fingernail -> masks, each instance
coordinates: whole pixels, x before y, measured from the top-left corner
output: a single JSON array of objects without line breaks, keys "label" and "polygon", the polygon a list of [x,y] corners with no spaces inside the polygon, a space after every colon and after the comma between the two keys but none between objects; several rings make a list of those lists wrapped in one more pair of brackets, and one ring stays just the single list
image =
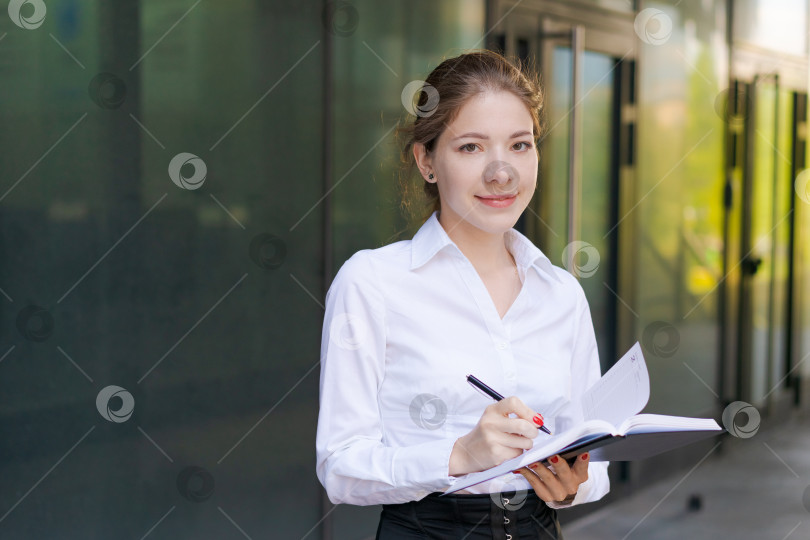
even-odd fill
[{"label": "fingernail", "polygon": [[537,468],[537,463],[534,463],[527,466],[530,468],[535,469]]},{"label": "fingernail", "polygon": [[534,423],[541,427],[542,426],[545,424],[541,415],[535,415],[533,419]]},{"label": "fingernail", "polygon": [[554,456],[550,458],[550,460],[551,462],[556,464],[558,461],[558,457],[556,456]]},{"label": "fingernail", "polygon": [[519,470],[513,470],[512,473],[515,474],[521,474]]},{"label": "fingernail", "polygon": [[581,455],[581,459],[583,460],[587,460],[589,456],[589,454],[587,453],[585,453]]}]

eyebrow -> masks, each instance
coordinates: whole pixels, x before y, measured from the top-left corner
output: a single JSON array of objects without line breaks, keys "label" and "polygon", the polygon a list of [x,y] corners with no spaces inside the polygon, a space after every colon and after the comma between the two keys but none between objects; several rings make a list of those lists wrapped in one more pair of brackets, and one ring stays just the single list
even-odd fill
[{"label": "eyebrow", "polygon": [[[456,140],[464,138],[470,138],[489,139],[489,137],[480,133],[474,132],[469,132],[454,138],[453,140]],[[532,135],[532,132],[527,131],[520,131],[513,133],[510,137],[510,139],[528,135]]]}]

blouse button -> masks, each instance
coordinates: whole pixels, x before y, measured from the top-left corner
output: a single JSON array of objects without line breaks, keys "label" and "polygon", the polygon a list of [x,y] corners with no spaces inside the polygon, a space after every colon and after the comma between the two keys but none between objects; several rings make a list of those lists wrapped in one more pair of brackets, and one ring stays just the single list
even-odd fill
[{"label": "blouse button", "polygon": [[508,345],[507,342],[500,342],[498,346],[499,349],[502,350],[506,349]]}]

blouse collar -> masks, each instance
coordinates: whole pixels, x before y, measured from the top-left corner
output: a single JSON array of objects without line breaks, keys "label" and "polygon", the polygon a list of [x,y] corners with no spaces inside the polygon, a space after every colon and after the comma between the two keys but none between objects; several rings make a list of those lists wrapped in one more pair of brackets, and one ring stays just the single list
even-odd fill
[{"label": "blouse collar", "polygon": [[[411,244],[411,271],[425,264],[440,251],[451,245],[459,255],[463,256],[462,252],[447,234],[438,219],[438,211],[434,211],[413,237]],[[517,265],[525,270],[532,266],[548,275],[560,283],[562,282],[548,257],[525,236],[512,227],[506,234],[507,245],[514,258]]]}]

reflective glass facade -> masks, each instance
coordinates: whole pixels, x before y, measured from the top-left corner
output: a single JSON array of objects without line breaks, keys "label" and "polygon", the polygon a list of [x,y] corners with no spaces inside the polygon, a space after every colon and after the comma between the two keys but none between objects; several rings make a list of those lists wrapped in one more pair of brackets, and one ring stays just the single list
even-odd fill
[{"label": "reflective glass facade", "polygon": [[[374,537],[380,507],[330,506],[314,473],[323,296],[336,270],[356,251],[410,238],[422,223],[409,222],[400,209],[399,150],[392,128],[407,116],[401,92],[443,60],[471,48],[515,41],[518,55],[540,57],[543,24],[582,24],[586,38],[582,55],[581,202],[578,238],[567,236],[573,54],[570,41],[558,35],[549,55],[547,121],[553,129],[544,141],[536,211],[544,222],[524,230],[559,267],[570,241],[586,240],[601,256],[594,274],[580,278],[591,307],[605,369],[636,339],[643,344],[653,386],[647,412],[717,417],[729,400],[749,400],[766,416],[800,389],[800,405],[806,408],[810,358],[810,179],[806,164],[808,13],[806,1],[653,1],[443,0],[326,2],[318,0],[30,1],[0,13],[0,430],[0,538],[205,538],[270,537],[360,539]],[[638,25],[640,13],[656,14],[651,26]],[[677,456],[659,462],[677,466]]]}]

